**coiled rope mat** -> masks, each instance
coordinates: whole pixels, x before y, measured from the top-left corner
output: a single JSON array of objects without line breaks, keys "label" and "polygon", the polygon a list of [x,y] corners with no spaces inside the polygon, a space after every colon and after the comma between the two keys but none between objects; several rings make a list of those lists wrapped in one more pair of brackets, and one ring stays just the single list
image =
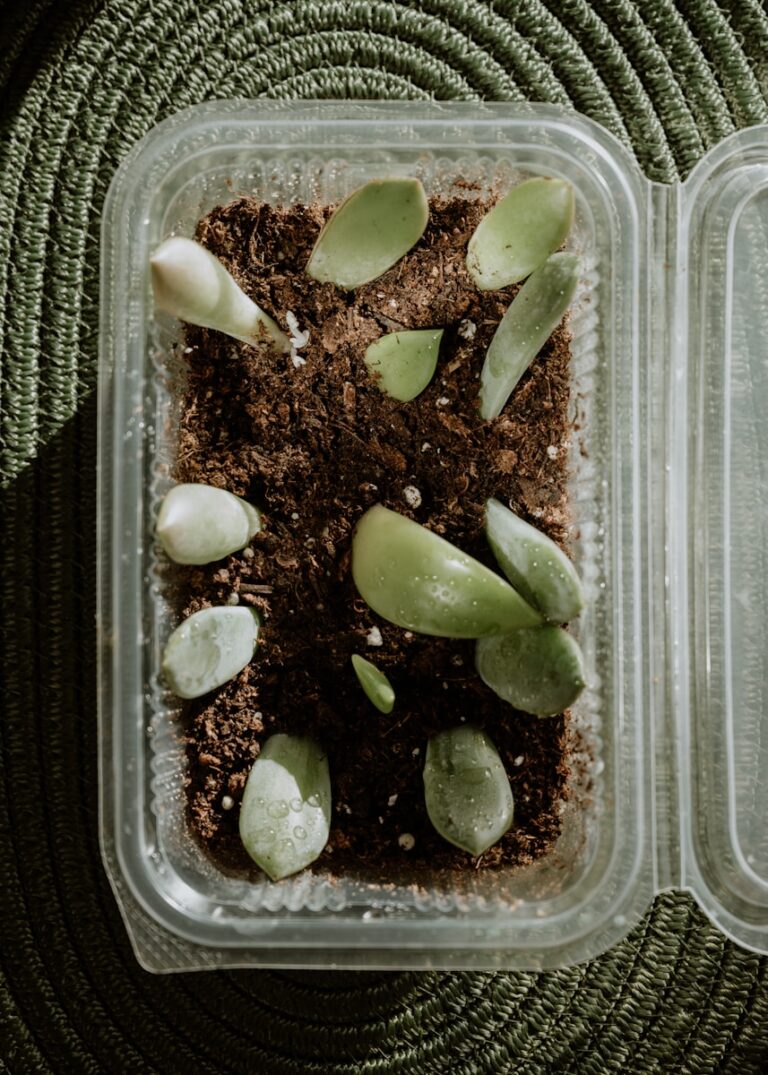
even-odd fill
[{"label": "coiled rope mat", "polygon": [[0,1070],[16,1073],[334,1073],[677,1072],[756,1072],[768,1069],[768,962],[728,943],[684,895],[663,895],[627,941],[589,965],[543,974],[345,974],[255,971],[151,977],[136,965],[100,864],[96,833],[94,614],[94,520],[95,384],[100,210],[111,174],[132,143],[168,113],[205,98],[238,96],[530,98],[571,104],[634,145],[649,177],[667,182],[686,174],[705,149],[735,128],[768,119],[768,15],[760,0],[646,0],[635,4],[622,0],[453,0],[260,3],[256,0],[42,0],[14,6],[1,0],[4,139],[0,146],[0,328],[3,338],[1,437],[4,685],[0,696],[4,803],[0,868],[2,967]]}]

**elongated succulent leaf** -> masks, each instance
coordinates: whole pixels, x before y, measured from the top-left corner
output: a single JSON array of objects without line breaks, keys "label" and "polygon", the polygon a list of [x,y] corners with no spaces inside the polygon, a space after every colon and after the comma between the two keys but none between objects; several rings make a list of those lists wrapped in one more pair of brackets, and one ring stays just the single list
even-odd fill
[{"label": "elongated succulent leaf", "polygon": [[415,398],[427,387],[435,372],[443,330],[428,329],[397,332],[384,335],[368,347],[365,353],[364,360],[369,370],[376,378],[377,385],[384,393],[401,402],[406,402]]},{"label": "elongated succulent leaf", "polygon": [[476,649],[476,668],[483,681],[501,698],[520,710],[541,717],[559,715],[574,703],[585,686],[585,674],[582,653],[575,639],[561,627],[545,626],[540,628],[517,630],[504,635],[479,640]]},{"label": "elongated succulent leaf", "polygon": [[470,556],[424,527],[381,505],[375,505],[359,521],[352,541],[352,575],[361,596],[375,612],[391,622],[413,631],[429,635],[459,638],[476,638],[524,626],[536,626],[542,619],[505,580]]},{"label": "elongated succulent leaf", "polygon": [[310,738],[276,733],[268,739],[252,767],[247,781],[241,807],[239,826],[240,838],[247,852],[274,882],[308,867],[322,852],[328,840],[331,811],[331,790],[327,756],[320,746]]},{"label": "elongated succulent leaf", "polygon": [[164,676],[171,690],[180,697],[187,699],[199,697],[221,686],[238,674],[252,659],[258,639],[259,621],[257,614],[251,608],[223,606],[203,609],[186,618],[171,634],[165,648],[162,666]]},{"label": "elongated succulent leaf", "polygon": [[166,554],[176,563],[199,565],[219,560],[243,548],[261,527],[261,519],[257,510],[237,496],[219,488],[202,484],[179,484],[171,489],[163,499],[156,524],[156,535]]},{"label": "elongated succulent leaf", "polygon": [[435,735],[428,743],[423,776],[426,808],[432,825],[444,839],[475,856],[484,852],[499,840],[510,828],[513,818],[513,798],[509,782],[500,757],[490,738],[482,730],[470,725],[460,725]]},{"label": "elongated succulent leaf", "polygon": [[498,563],[511,583],[532,606],[540,611],[546,620],[555,624],[565,623],[576,617],[583,608],[584,602],[582,587],[574,565],[561,549],[546,535],[522,519],[493,497],[486,502],[486,535]]},{"label": "elongated succulent leaf", "polygon": [[559,253],[553,255],[529,277],[509,306],[490,344],[481,373],[480,410],[482,417],[487,420],[498,417],[519,380],[563,317],[574,295],[578,279],[579,263],[577,256],[569,253]]},{"label": "elongated succulent leaf", "polygon": [[173,237],[160,244],[150,259],[151,276],[156,304],[162,309],[183,321],[221,332],[249,344],[268,343],[286,353],[290,348],[289,340],[274,321],[243,292],[221,263],[202,245],[183,237]]},{"label": "elongated succulent leaf", "polygon": [[381,712],[388,715],[394,707],[395,693],[386,675],[378,669],[376,665],[355,653],[351,659],[354,670],[360,684],[369,700]]},{"label": "elongated succulent leaf", "polygon": [[517,185],[489,211],[479,224],[468,245],[467,269],[480,290],[499,289],[522,280],[546,261],[563,244],[571,227],[574,211],[574,196],[571,184],[563,180],[545,177],[536,177]]},{"label": "elongated succulent leaf", "polygon": [[404,256],[423,234],[428,218],[428,202],[420,180],[412,178],[394,178],[371,181],[348,196],[335,210],[322,229],[307,265],[307,273],[317,281],[332,282],[345,289],[351,289],[377,278]]}]

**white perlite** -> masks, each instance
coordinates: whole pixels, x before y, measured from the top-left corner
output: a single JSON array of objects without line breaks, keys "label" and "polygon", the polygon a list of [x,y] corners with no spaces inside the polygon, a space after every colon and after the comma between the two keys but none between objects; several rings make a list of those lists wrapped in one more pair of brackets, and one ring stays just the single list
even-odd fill
[{"label": "white perlite", "polygon": [[301,331],[295,314],[291,311],[287,311],[286,316],[286,322],[288,326],[290,334],[289,342],[290,344],[290,358],[295,368],[299,368],[306,363],[306,359],[298,354],[299,350],[306,345],[309,340],[310,334],[309,329]]},{"label": "white perlite", "polygon": [[390,808],[394,806],[398,798],[398,794],[396,793],[388,797],[388,804],[387,804]]},{"label": "white perlite", "polygon": [[234,800],[230,795],[226,795],[222,797],[221,803],[222,809],[226,811],[232,810],[235,804]]},{"label": "white perlite", "polygon": [[367,645],[377,647],[383,646],[383,638],[380,629],[377,627],[372,627],[366,638]]},{"label": "white perlite", "polygon": [[414,508],[418,508],[422,502],[422,495],[417,487],[410,485],[404,488],[403,493],[404,498],[409,507]]},{"label": "white perlite", "polygon": [[404,850],[408,851],[412,850],[415,845],[415,837],[410,833],[402,833],[398,838],[398,845]]},{"label": "white perlite", "polygon": [[476,324],[469,319],[465,319],[460,324],[457,331],[460,337],[466,340],[472,340],[476,334],[477,328]]},{"label": "white perlite", "polygon": [[554,459],[558,457],[559,451],[558,447],[554,445],[549,445],[546,450],[549,458]]}]

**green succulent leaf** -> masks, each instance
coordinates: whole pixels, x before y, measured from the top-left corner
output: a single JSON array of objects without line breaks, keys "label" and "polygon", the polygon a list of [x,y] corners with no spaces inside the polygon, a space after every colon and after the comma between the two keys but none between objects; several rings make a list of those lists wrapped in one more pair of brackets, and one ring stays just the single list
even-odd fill
[{"label": "green succulent leaf", "polygon": [[185,322],[221,332],[248,344],[268,342],[282,352],[290,351],[290,342],[275,322],[243,292],[221,263],[202,245],[181,236],[164,240],[151,256],[150,267],[155,300],[158,307]]},{"label": "green succulent leaf", "polygon": [[499,415],[519,380],[563,317],[574,295],[578,279],[579,259],[572,253],[558,253],[553,255],[529,277],[515,297],[504,316],[490,344],[481,373],[480,410],[482,418],[489,420]]},{"label": "green succulent leaf", "polygon": [[189,699],[201,696],[219,687],[237,675],[252,660],[258,639],[259,619],[255,611],[243,606],[223,606],[203,609],[186,618],[171,634],[165,648],[162,665],[163,674],[171,690],[179,697]]},{"label": "green succulent leaf", "polygon": [[522,629],[498,636],[479,640],[476,647],[476,668],[483,681],[501,698],[520,710],[541,717],[558,715],[574,703],[585,686],[585,675],[582,652],[575,639],[561,627],[545,626],[537,629]]},{"label": "green succulent leaf", "polygon": [[522,280],[546,261],[564,242],[572,225],[574,210],[574,194],[571,184],[563,180],[546,177],[536,177],[519,184],[494,206],[479,224],[468,245],[467,269],[480,290],[499,289]]},{"label": "green succulent leaf", "polygon": [[498,752],[490,739],[482,730],[470,725],[461,725],[437,734],[428,743],[423,776],[426,808],[432,825],[444,839],[475,856],[480,855],[498,841],[510,828],[513,818],[513,798],[509,782]]},{"label": "green succulent leaf", "polygon": [[388,714],[393,710],[395,699],[395,692],[385,674],[378,669],[376,665],[359,655],[353,654],[351,660],[357,678],[364,692],[373,705],[382,713]]},{"label": "green succulent leaf", "polygon": [[306,868],[322,853],[329,836],[331,809],[331,789],[327,755],[311,738],[276,733],[267,740],[250,771],[242,800],[239,823],[240,838],[247,853],[274,882]]},{"label": "green succulent leaf", "polygon": [[384,393],[401,402],[406,402],[415,398],[427,387],[435,372],[443,330],[426,329],[396,332],[385,335],[368,347],[365,353],[364,360],[371,374],[376,376],[376,384]]},{"label": "green succulent leaf", "polygon": [[421,182],[414,178],[393,178],[372,181],[353,192],[338,206],[321,231],[307,265],[307,274],[319,281],[336,283],[340,288],[351,289],[377,278],[404,256],[423,234],[428,220],[428,202]]},{"label": "green succulent leaf", "polygon": [[486,536],[499,565],[517,591],[552,624],[567,623],[578,615],[584,606],[584,598],[580,580],[573,564],[556,543],[495,499],[491,498],[486,502]]},{"label": "green succulent leaf", "polygon": [[179,564],[201,565],[216,561],[244,548],[261,526],[261,517],[257,510],[241,498],[225,490],[203,484],[179,484],[171,489],[164,498],[159,511],[155,532],[160,543],[170,559]]},{"label": "green succulent leaf", "polygon": [[473,558],[426,528],[381,505],[376,505],[367,511],[358,523],[352,542],[352,575],[361,596],[374,611],[396,625],[420,633],[441,637],[476,638],[520,627],[540,625],[541,618],[505,580]]}]

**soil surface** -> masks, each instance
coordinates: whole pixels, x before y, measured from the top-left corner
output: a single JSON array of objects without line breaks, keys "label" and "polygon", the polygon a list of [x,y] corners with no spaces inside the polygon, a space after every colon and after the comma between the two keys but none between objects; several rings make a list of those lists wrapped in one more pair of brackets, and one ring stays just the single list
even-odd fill
[{"label": "soil surface", "polygon": [[[486,349],[516,287],[483,294],[476,289],[463,266],[467,242],[486,208],[464,195],[432,201],[429,227],[416,247],[383,277],[350,293],[311,280],[303,270],[328,209],[314,206],[276,208],[244,198],[215,210],[200,223],[197,236],[226,266],[248,294],[289,331],[289,321],[310,335],[299,353],[304,362],[189,326],[184,349],[189,371],[181,411],[180,447],[174,477],[181,481],[210,483],[246,497],[264,511],[264,527],[246,550],[212,566],[170,568],[181,614],[226,601],[255,605],[264,617],[256,659],[238,678],[216,692],[185,705],[182,717],[189,759],[188,806],[191,828],[215,863],[231,871],[253,866],[237,838],[239,803],[249,769],[266,737],[277,731],[312,734],[329,753],[333,793],[332,832],[320,864],[346,874],[361,866],[387,872],[407,863],[409,870],[471,870],[528,862],[548,851],[558,834],[567,774],[566,717],[539,719],[518,713],[486,689],[473,669],[473,643],[413,635],[378,618],[357,595],[350,573],[350,540],[356,520],[378,501],[413,518],[494,567],[483,532],[483,504],[495,495],[562,545],[566,542],[568,515],[566,499],[570,341],[564,326],[557,330],[519,385],[500,418],[486,424],[477,413],[478,378]],[[431,827],[424,808],[422,773],[427,738],[439,729],[467,720],[486,728],[503,759],[515,798],[515,825],[499,844],[476,860],[443,841]],[[415,401],[401,404],[382,395],[362,362],[366,346],[388,330],[445,327],[437,372],[431,384]],[[389,677],[396,691],[395,709],[385,717],[367,701],[349,661],[355,651],[373,660]],[[406,832],[416,839],[409,851],[397,839]]]}]

